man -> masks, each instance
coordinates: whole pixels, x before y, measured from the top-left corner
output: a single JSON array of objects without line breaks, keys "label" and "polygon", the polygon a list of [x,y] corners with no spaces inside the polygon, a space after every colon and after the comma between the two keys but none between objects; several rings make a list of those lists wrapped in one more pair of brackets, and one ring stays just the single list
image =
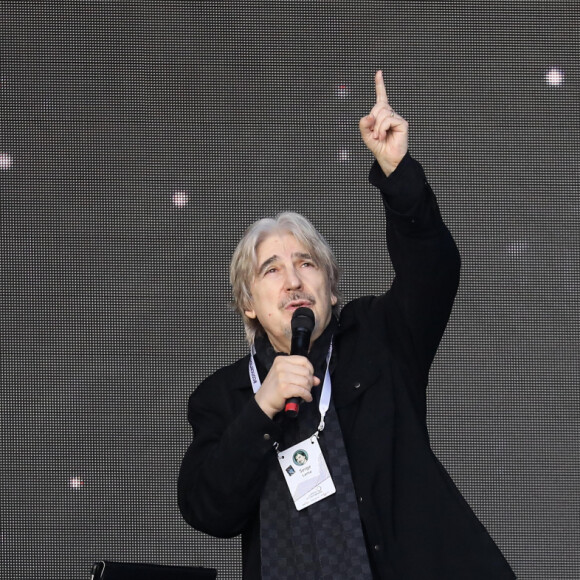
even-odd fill
[{"label": "man", "polygon": [[[437,204],[420,165],[407,153],[408,125],[390,106],[380,70],[375,77],[377,103],[359,125],[363,141],[376,158],[369,179],[381,192],[387,220],[387,242],[396,277],[388,293],[354,300],[338,312],[338,267],[325,241],[303,216],[282,213],[276,220],[261,220],[249,228],[234,254],[230,271],[235,304],[243,318],[252,353],[206,379],[190,397],[189,417],[195,437],[184,458],[179,477],[179,505],[185,519],[196,529],[222,538],[241,534],[244,579],[309,579],[482,580],[514,578],[513,572],[430,449],[426,423],[426,389],[429,369],[449,317],[458,282],[460,261],[453,239],[441,219]],[[311,309],[315,319],[308,358],[291,354],[292,314],[301,306]],[[298,396],[302,401],[297,419],[288,418],[283,412],[287,399]],[[291,462],[297,452],[302,452],[301,462]]]}]

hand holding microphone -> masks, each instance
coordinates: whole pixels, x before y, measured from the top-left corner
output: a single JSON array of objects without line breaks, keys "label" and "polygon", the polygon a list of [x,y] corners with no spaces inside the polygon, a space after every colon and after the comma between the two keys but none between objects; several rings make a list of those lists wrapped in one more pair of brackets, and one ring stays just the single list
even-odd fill
[{"label": "hand holding microphone", "polygon": [[314,313],[308,308],[298,308],[293,314],[291,325],[292,329],[292,336],[290,356],[276,356],[270,370],[256,394],[255,399],[262,411],[272,418],[279,412],[284,410],[287,403],[292,403],[289,412],[294,418],[298,413],[298,406],[301,400],[308,402],[313,400],[311,393],[312,387],[320,384],[320,379],[313,374],[314,370],[311,363],[306,357],[308,353],[311,335],[314,327]]}]

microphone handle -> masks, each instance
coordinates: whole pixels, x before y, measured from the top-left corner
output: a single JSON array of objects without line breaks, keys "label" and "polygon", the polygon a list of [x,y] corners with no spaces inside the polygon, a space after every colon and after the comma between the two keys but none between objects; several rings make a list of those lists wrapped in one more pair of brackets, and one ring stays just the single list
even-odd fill
[{"label": "microphone handle", "polygon": [[[307,356],[310,343],[311,330],[303,328],[298,328],[293,331],[291,345],[291,355]],[[297,418],[299,411],[299,406],[301,402],[301,397],[293,397],[288,399],[287,399],[285,407],[285,415],[291,418]]]}]

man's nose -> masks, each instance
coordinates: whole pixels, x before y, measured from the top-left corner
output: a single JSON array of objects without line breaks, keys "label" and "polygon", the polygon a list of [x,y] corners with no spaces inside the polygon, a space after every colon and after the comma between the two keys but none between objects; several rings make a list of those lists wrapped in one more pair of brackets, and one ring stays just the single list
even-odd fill
[{"label": "man's nose", "polygon": [[299,289],[302,285],[302,281],[296,268],[287,268],[286,275],[286,286],[288,290],[292,290]]}]

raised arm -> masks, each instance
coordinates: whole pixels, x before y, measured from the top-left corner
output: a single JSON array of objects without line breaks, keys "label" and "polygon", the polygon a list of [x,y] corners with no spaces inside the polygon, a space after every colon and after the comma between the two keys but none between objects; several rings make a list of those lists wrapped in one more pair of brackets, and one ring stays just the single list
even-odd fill
[{"label": "raised arm", "polygon": [[458,252],[452,237],[442,220],[436,199],[420,164],[408,154],[408,123],[390,108],[381,72],[375,74],[376,102],[369,114],[360,120],[360,129],[363,140],[376,159],[370,174],[370,182],[380,189],[385,209],[387,228],[387,243],[391,260],[395,271],[395,278],[390,291],[376,301],[373,307],[372,320],[388,329],[389,341],[418,376],[418,401],[424,402],[424,391],[430,366],[446,326],[458,285],[460,261]]}]

